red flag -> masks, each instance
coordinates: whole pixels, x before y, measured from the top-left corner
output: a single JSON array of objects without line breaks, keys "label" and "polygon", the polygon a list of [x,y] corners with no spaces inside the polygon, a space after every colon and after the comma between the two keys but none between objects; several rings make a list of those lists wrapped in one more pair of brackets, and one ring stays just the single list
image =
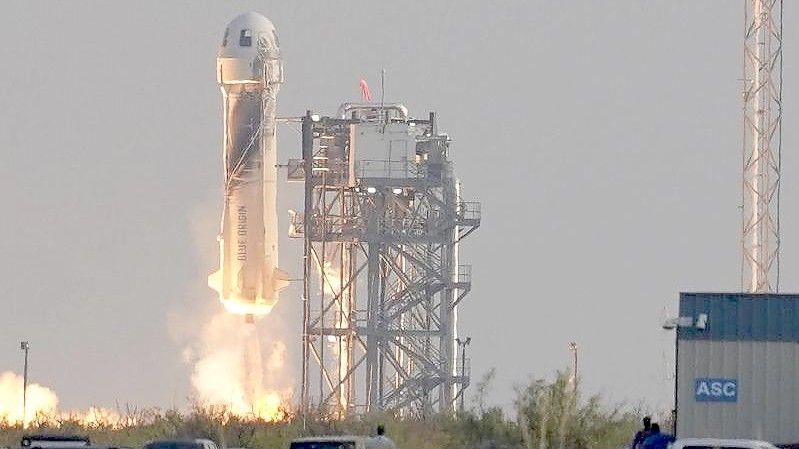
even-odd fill
[{"label": "red flag", "polygon": [[372,98],[371,97],[370,91],[367,83],[366,80],[362,79],[359,82],[359,84],[362,96],[362,100],[365,102],[371,102]]}]

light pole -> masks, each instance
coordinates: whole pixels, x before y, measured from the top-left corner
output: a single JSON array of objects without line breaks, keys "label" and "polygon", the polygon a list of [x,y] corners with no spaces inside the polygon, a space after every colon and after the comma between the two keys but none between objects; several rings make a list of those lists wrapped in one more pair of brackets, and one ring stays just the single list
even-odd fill
[{"label": "light pole", "polygon": [[578,348],[577,343],[573,341],[569,343],[569,349],[573,354],[573,370],[572,383],[576,386],[578,374]]},{"label": "light pole", "polygon": [[467,338],[463,340],[459,338],[456,338],[456,342],[459,346],[461,350],[461,368],[462,386],[460,394],[460,412],[462,416],[465,410],[465,389],[467,385],[466,380],[466,349],[471,341],[471,337],[467,337]]},{"label": "light pole", "polygon": [[20,344],[20,348],[24,353],[24,360],[23,383],[23,404],[22,423],[24,429],[26,427],[27,409],[27,395],[28,373],[28,357],[29,353],[30,345],[28,341],[22,341]]}]

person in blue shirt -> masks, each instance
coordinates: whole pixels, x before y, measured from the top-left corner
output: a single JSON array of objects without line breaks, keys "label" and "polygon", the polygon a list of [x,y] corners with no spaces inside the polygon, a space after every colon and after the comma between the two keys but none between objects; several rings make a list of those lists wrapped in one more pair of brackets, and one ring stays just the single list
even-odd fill
[{"label": "person in blue shirt", "polygon": [[638,431],[635,435],[633,440],[630,446],[630,449],[642,449],[642,445],[644,441],[651,433],[651,417],[645,416],[642,421],[643,425],[643,429]]},{"label": "person in blue shirt", "polygon": [[651,426],[651,433],[644,441],[642,445],[642,449],[667,449],[669,444],[675,441],[675,438],[672,436],[667,434],[661,433],[659,425],[660,424],[654,423]]}]

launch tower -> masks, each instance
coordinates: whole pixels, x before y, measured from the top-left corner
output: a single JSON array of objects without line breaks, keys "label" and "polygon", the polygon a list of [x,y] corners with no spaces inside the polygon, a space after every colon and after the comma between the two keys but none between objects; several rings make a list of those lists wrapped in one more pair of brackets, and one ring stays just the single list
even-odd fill
[{"label": "launch tower", "polygon": [[779,214],[781,163],[782,86],[782,0],[746,0],[743,106],[744,112],[742,227],[742,288],[751,293],[779,292],[780,221]]},{"label": "launch tower", "polygon": [[292,214],[291,236],[304,239],[303,376],[302,405],[336,417],[356,412],[389,410],[405,416],[427,416],[435,412],[454,411],[455,404],[469,382],[469,365],[460,359],[456,343],[458,306],[471,289],[471,267],[459,263],[459,244],[480,225],[480,204],[462,200],[459,182],[455,178],[449,137],[437,131],[435,113],[422,120],[412,118],[401,104],[343,104],[335,117],[321,117],[309,112],[302,119],[302,159],[289,161],[289,181],[304,182],[304,211]]}]

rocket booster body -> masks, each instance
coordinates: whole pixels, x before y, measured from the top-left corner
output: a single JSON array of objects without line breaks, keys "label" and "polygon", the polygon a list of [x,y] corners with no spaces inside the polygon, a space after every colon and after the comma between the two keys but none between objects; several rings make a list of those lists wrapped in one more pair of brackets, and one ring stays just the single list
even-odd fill
[{"label": "rocket booster body", "polygon": [[268,314],[278,298],[278,292],[287,285],[287,275],[277,268],[278,260],[276,188],[276,98],[282,79],[282,66],[275,28],[269,20],[257,13],[247,13],[233,19],[227,27],[217,61],[217,77],[223,96],[224,122],[223,155],[224,177],[224,207],[219,238],[220,252],[220,269],[209,277],[209,286],[218,291],[219,297],[229,312],[246,315],[250,321],[255,316]]}]

